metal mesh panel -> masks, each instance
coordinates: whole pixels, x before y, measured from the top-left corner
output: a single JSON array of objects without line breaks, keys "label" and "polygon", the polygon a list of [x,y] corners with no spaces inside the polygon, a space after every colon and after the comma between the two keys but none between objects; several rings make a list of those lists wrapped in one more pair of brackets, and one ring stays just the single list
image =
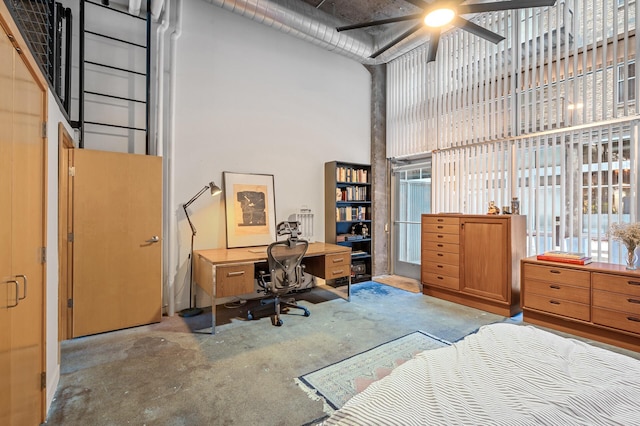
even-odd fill
[{"label": "metal mesh panel", "polygon": [[54,2],[50,0],[12,0],[8,3],[14,13],[14,18],[28,44],[33,55],[40,65],[50,81],[53,81],[53,34],[53,6]]}]

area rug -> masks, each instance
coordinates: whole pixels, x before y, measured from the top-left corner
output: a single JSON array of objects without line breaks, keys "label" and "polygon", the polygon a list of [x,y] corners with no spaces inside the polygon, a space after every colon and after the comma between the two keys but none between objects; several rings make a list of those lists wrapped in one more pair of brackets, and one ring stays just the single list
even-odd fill
[{"label": "area rug", "polygon": [[398,288],[404,290],[414,293],[422,293],[422,286],[418,280],[410,278],[397,275],[381,275],[373,277],[373,281]]},{"label": "area rug", "polygon": [[299,377],[297,383],[311,398],[324,400],[331,409],[339,409],[352,397],[363,390],[372,383],[390,374],[393,369],[412,358],[418,353],[426,350],[439,348],[452,344],[445,340],[421,331],[417,331],[380,345],[323,368]]}]

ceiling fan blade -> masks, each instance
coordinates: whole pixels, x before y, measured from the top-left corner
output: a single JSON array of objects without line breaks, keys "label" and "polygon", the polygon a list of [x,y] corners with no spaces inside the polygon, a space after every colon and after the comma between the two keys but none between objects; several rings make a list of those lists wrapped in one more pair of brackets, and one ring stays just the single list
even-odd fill
[{"label": "ceiling fan blade", "polygon": [[427,63],[435,61],[440,37],[440,31],[436,31],[431,34],[431,37],[429,43],[428,50]]},{"label": "ceiling fan blade", "polygon": [[504,1],[488,3],[482,3],[465,5],[461,5],[457,8],[458,14],[478,13],[516,9],[536,7],[553,6],[557,0],[520,0],[518,1]]},{"label": "ceiling fan blade", "polygon": [[424,27],[422,20],[412,27],[373,53],[369,58],[375,58],[387,50],[411,35]]},{"label": "ceiling fan blade", "polygon": [[416,19],[420,19],[424,16],[422,13],[419,13],[410,15],[374,21],[337,27],[336,29],[338,32],[374,26],[386,24],[411,20]]},{"label": "ceiling fan blade", "polygon": [[495,44],[500,42],[505,39],[505,37],[484,28],[472,22],[458,16],[451,22],[456,26],[463,29],[468,31],[477,36],[485,39]]}]

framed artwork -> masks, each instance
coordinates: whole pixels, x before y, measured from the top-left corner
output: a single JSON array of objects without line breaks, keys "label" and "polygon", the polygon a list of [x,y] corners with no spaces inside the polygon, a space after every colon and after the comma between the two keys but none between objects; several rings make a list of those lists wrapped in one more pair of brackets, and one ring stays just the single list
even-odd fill
[{"label": "framed artwork", "polygon": [[225,204],[227,244],[227,248],[259,246],[267,245],[276,240],[275,223],[275,210],[274,179],[273,175],[259,174],[248,174],[228,172],[223,172],[225,199]]}]

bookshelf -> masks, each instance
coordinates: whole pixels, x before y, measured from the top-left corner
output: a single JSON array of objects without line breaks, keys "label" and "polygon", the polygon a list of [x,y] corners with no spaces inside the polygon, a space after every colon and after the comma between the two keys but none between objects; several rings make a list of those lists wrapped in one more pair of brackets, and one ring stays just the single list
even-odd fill
[{"label": "bookshelf", "polygon": [[352,283],[370,280],[372,275],[372,235],[373,225],[371,220],[372,212],[371,165],[334,161],[325,163],[325,242],[346,246],[352,248],[351,261],[351,277]]}]

